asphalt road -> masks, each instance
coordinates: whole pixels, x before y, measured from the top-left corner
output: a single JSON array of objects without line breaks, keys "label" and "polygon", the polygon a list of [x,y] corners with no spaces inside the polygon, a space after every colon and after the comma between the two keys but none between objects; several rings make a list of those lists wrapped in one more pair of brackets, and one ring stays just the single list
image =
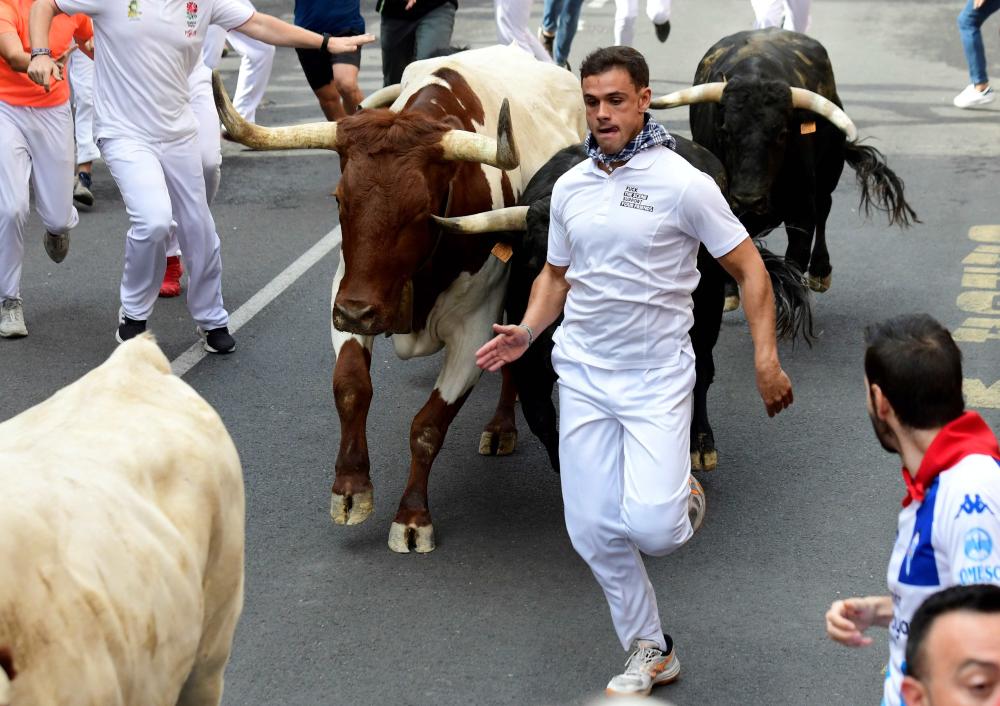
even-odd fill
[{"label": "asphalt road", "polygon": [[[750,340],[741,314],[727,315],[716,355],[718,376],[709,398],[721,456],[719,471],[701,477],[709,500],[706,524],[675,556],[646,562],[669,631],[675,638],[684,670],[680,682],[657,693],[679,704],[857,704],[878,702],[887,650],[884,633],[870,649],[853,651],[831,644],[823,634],[822,616],[832,599],[884,592],[886,564],[903,487],[896,461],[875,444],[863,406],[861,331],[865,323],[902,312],[927,311],[955,329],[982,300],[1000,308],[1000,298],[970,292],[962,263],[980,244],[967,236],[971,226],[1000,223],[997,195],[1000,108],[971,113],[951,108],[950,99],[968,82],[954,19],[961,2],[816,0],[812,32],[829,50],[847,111],[906,181],[907,195],[924,222],[905,232],[859,217],[853,174],[846,169],[829,224],[834,287],[814,300],[820,338],[814,346],[783,346],[781,358],[795,385],[795,406],[768,420],[754,389]],[[431,499],[439,548],[430,555],[395,555],[385,543],[408,466],[408,425],[432,387],[439,359],[399,362],[386,341],[378,340],[372,366],[376,394],[368,424],[377,507],[367,523],[349,528],[332,526],[327,513],[339,428],[330,390],[329,291],[337,253],[326,255],[237,332],[238,352],[198,363],[184,378],[218,409],[242,453],[247,492],[247,600],[227,675],[225,704],[571,704],[596,696],[623,661],[600,590],[564,535],[557,478],[524,423],[517,453],[501,460],[476,455],[479,432],[495,405],[499,377],[485,376],[452,428],[432,474]],[[66,262],[55,266],[43,255],[38,219],[32,216],[23,290],[29,338],[0,342],[0,420],[18,414],[101,362],[112,350],[126,215],[106,168],[97,165],[94,210],[83,215]],[[336,225],[337,155],[319,152],[257,154],[226,144],[221,191],[213,208],[224,247],[226,301],[234,312]],[[660,46],[644,16],[637,23],[637,42],[652,64],[657,94],[688,84],[698,60],[712,42],[753,22],[747,1],[677,2],[670,41]],[[321,119],[291,50],[280,50],[259,122],[272,125]],[[988,389],[1000,376],[1000,351],[996,341],[962,343],[970,386],[992,427],[1000,429],[1000,393]],[[150,324],[171,360],[197,340],[182,300],[161,300]],[[571,61],[611,40],[613,1],[588,0]],[[495,40],[490,4],[462,0],[454,43],[482,47]],[[362,86],[367,92],[381,85],[378,49],[363,53]],[[661,116],[670,129],[689,135],[683,108]],[[1000,57],[994,21],[985,32],[988,56]],[[258,8],[281,16],[291,6],[266,1]],[[222,62],[232,88],[236,58]],[[783,252],[784,237],[774,233],[768,245]],[[370,29],[379,24],[366,2]]]}]

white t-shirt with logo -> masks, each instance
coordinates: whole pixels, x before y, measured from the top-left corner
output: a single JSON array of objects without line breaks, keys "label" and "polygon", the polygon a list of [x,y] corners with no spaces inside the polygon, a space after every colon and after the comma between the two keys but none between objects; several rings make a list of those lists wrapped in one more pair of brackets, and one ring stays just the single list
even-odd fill
[{"label": "white t-shirt with logo", "polygon": [[253,14],[253,10],[237,0],[56,0],[58,7],[67,14],[86,13],[93,19],[95,38],[95,66],[94,99],[96,117],[94,138],[136,138],[153,141],[172,141],[196,133],[197,124],[190,107],[188,78],[201,59],[202,44],[210,23],[229,30],[244,24]]},{"label": "white t-shirt with logo", "polygon": [[563,321],[554,338],[561,352],[573,360],[604,369],[648,369],[676,365],[682,350],[692,354],[689,332],[693,322],[692,294],[701,278],[696,266],[699,242],[716,258],[726,255],[749,236],[731,210],[714,181],[667,147],[657,146],[643,151],[607,175],[590,158],[568,171],[555,183],[551,201],[547,261],[556,266],[568,266],[566,277],[569,287]]},{"label": "white t-shirt with logo", "polygon": [[984,583],[1000,585],[1000,501],[1000,464],[988,455],[973,454],[965,457],[951,468],[939,474],[926,491],[922,502],[913,501],[900,512],[897,536],[888,568],[888,585],[893,601],[893,618],[889,628],[890,656],[882,702],[883,706],[902,706],[901,686],[905,670],[905,650],[912,616],[927,597],[949,586]]}]

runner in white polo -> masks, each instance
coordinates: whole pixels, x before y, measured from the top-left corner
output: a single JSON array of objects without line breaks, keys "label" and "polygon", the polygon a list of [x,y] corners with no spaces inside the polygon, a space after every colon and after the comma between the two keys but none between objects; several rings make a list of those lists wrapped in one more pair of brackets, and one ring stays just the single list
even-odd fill
[{"label": "runner in white polo", "polygon": [[55,63],[46,55],[48,31],[54,17],[61,12],[90,14],[96,34],[95,138],[122,195],[132,224],[127,236],[117,339],[124,342],[145,330],[162,282],[166,264],[166,243],[171,229],[176,228],[189,277],[187,304],[209,353],[229,353],[235,348],[222,298],[220,243],[208,204],[195,118],[190,103],[188,79],[198,60],[209,24],[240,32],[269,44],[347,52],[374,40],[371,35],[335,39],[308,31],[255,11],[236,0],[131,0],[120,3],[90,0],[38,0],[32,6],[30,29],[33,56],[27,72],[35,82],[46,87],[59,77]]},{"label": "runner in white polo", "polygon": [[884,706],[902,706],[901,688],[906,671],[905,656],[910,620],[923,601],[942,588],[962,584],[989,583],[1000,585],[1000,447],[993,432],[976,412],[963,409],[961,353],[948,331],[928,315],[901,316],[871,327],[866,332],[865,376],[869,416],[881,446],[903,460],[902,478],[906,490],[887,576],[889,595],[851,598],[834,602],[826,615],[827,632],[831,639],[851,647],[871,646],[873,640],[864,634],[870,626],[888,627],[890,651],[882,702]]},{"label": "runner in white polo", "polygon": [[494,327],[499,335],[477,351],[477,365],[494,371],[524,354],[537,332],[549,326],[565,308],[563,323],[556,332],[552,363],[559,376],[559,450],[565,519],[571,541],[603,589],[621,645],[631,651],[624,672],[611,680],[606,689],[612,695],[648,694],[654,685],[673,681],[681,673],[671,638],[664,633],[656,598],[639,552],[662,557],[683,545],[702,522],[706,502],[700,484],[691,475],[689,444],[695,369],[689,331],[693,322],[692,292],[698,284],[697,251],[701,242],[741,284],[754,344],[758,388],[770,415],[792,403],[791,385],[780,365],[775,337],[774,302],[769,277],[757,250],[712,179],[672,151],[673,137],[646,112],[651,98],[648,66],[639,52],[619,45],[591,53],[580,67],[589,133],[586,144],[589,158],[559,178],[552,193],[547,263],[535,282],[522,324]]},{"label": "runner in white polo", "polygon": [[[32,0],[0,0],[0,337],[15,338],[27,335],[20,292],[20,283],[24,251],[23,232],[29,215],[29,181],[34,187],[36,207],[45,228],[44,242],[47,253],[56,263],[64,260],[69,246],[69,232],[80,220],[72,202],[73,176],[73,129],[68,85],[61,81],[49,92],[33,83],[25,73],[30,62],[29,37],[29,16]],[[62,18],[45,31],[46,45],[63,64],[73,40],[82,45],[92,37],[91,23],[86,16]]]}]

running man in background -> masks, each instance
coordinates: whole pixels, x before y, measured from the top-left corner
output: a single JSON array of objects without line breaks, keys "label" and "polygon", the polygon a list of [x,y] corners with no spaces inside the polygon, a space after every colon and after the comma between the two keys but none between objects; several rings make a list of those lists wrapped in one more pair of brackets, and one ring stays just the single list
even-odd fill
[{"label": "running man in background", "polygon": [[[364,98],[358,84],[358,76],[360,64],[360,43],[357,50],[330,53],[313,48],[297,48],[296,52],[304,74],[310,87],[314,92],[327,121],[336,121],[354,113]],[[296,25],[305,29],[339,38],[350,38],[365,35],[365,22],[360,10],[360,0],[294,0],[294,21]]]},{"label": "running man in background", "polygon": [[429,58],[450,47],[458,0],[378,0],[377,7],[381,17],[381,44],[383,79],[384,86],[400,83],[403,71],[410,62]]},{"label": "running man in background", "polygon": [[541,61],[552,63],[552,58],[535,35],[529,29],[530,16],[533,0],[494,0],[494,7],[497,31],[497,40],[499,44],[506,45],[515,44]]},{"label": "running man in background", "polygon": [[[632,46],[634,42],[635,26],[638,14],[639,0],[615,0],[616,8],[614,28],[614,36],[615,44],[623,46]],[[670,20],[672,0],[646,0],[646,14],[654,25],[655,35],[662,44],[668,39],[671,28]]]},{"label": "running man in background", "polygon": [[811,18],[810,13],[811,0],[750,0],[755,16],[754,29],[762,29],[772,27],[782,27],[787,30],[805,33],[809,27]]},{"label": "running man in background", "polygon": [[985,20],[1000,8],[1000,0],[967,0],[965,7],[958,17],[958,25],[969,72],[971,83],[953,99],[953,104],[957,107],[965,109],[973,109],[982,107],[995,101],[995,94],[989,83],[985,53],[981,32],[981,27]]}]

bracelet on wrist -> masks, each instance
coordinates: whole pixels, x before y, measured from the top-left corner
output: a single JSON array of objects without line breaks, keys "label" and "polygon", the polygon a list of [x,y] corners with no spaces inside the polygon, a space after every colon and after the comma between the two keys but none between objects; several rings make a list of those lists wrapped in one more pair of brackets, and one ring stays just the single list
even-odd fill
[{"label": "bracelet on wrist", "polygon": [[329,40],[331,39],[331,35],[327,33],[322,33],[323,38],[320,49],[321,51],[326,53],[330,53],[329,46]]},{"label": "bracelet on wrist", "polygon": [[521,323],[516,325],[527,331],[529,337],[528,344],[528,348],[532,344],[534,337],[534,333],[532,328],[525,324]]},{"label": "bracelet on wrist", "polygon": [[31,60],[37,56],[42,56],[42,55],[51,57],[51,50],[48,48],[32,48],[30,54]]}]

